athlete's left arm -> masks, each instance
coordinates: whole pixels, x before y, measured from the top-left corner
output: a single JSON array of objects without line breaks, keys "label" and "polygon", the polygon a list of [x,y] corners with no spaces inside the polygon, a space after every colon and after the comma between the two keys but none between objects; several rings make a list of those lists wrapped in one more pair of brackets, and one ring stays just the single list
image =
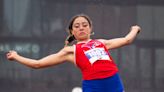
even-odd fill
[{"label": "athlete's left arm", "polygon": [[126,37],[112,39],[108,40],[103,40],[104,44],[105,44],[107,49],[113,49],[121,47],[129,44],[133,42],[133,41],[136,37],[137,35],[141,30],[141,28],[139,26],[135,25],[136,26],[132,26],[129,33],[125,36]]}]

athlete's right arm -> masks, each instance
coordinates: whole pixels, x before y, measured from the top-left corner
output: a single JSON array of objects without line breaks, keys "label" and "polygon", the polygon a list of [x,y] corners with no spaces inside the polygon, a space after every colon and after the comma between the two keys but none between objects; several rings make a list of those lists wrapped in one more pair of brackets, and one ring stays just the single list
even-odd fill
[{"label": "athlete's right arm", "polygon": [[39,60],[32,59],[24,57],[16,53],[18,52],[14,51],[9,51],[6,55],[8,60],[14,60],[29,67],[34,68],[36,69],[41,68],[52,66],[62,63],[66,61],[72,61],[70,62],[74,63],[74,47],[72,46],[67,46],[65,47],[61,50],[58,52],[54,54],[49,55]]}]

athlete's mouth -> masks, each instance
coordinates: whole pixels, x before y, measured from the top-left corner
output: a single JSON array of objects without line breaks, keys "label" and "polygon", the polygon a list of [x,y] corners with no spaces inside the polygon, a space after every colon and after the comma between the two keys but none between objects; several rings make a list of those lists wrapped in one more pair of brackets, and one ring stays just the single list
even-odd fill
[{"label": "athlete's mouth", "polygon": [[82,32],[78,34],[81,35],[79,36],[87,34],[84,32]]}]

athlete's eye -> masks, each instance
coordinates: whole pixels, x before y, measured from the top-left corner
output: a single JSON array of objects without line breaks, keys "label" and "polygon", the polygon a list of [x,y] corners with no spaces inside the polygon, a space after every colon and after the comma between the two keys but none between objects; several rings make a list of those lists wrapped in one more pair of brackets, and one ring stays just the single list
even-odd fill
[{"label": "athlete's eye", "polygon": [[74,27],[75,28],[79,28],[80,25],[79,24],[75,24]]},{"label": "athlete's eye", "polygon": [[85,22],[81,25],[84,27],[87,27],[88,25],[89,24]]},{"label": "athlete's eye", "polygon": [[74,26],[75,28],[79,28],[79,26]]},{"label": "athlete's eye", "polygon": [[84,23],[83,27],[87,27],[89,25],[85,24]]}]

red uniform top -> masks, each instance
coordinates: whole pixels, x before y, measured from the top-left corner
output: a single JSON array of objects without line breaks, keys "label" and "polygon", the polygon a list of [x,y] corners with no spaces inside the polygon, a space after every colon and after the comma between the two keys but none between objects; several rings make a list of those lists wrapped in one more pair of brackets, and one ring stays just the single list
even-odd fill
[{"label": "red uniform top", "polygon": [[97,40],[90,40],[89,42],[83,43],[79,43],[75,45],[75,58],[76,62],[75,60],[77,66],[79,67],[81,71],[83,76],[83,80],[87,80],[98,79],[106,78],[111,76],[117,73],[118,71],[118,69],[116,65],[110,55],[108,51],[103,43]]}]

